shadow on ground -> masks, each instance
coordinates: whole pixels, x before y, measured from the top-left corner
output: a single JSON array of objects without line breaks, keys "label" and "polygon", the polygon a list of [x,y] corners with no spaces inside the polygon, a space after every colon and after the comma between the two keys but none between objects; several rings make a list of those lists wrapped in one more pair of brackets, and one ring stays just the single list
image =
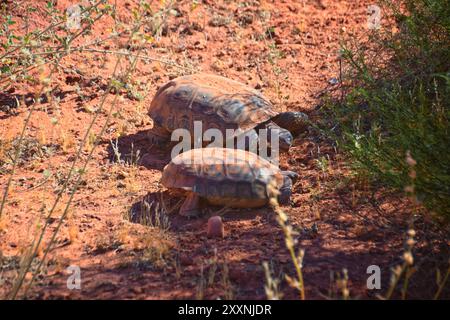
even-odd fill
[{"label": "shadow on ground", "polygon": [[107,150],[108,152],[108,159],[113,162],[122,161],[126,163],[129,163],[141,165],[148,169],[162,170],[167,163],[170,162],[170,151],[166,150],[161,150],[151,143],[147,137],[148,130],[142,130],[136,133],[123,136],[118,138],[117,140],[109,141]]},{"label": "shadow on ground", "polygon": [[220,214],[225,222],[253,221],[257,217],[269,223],[276,224],[275,215],[274,211],[270,208],[266,207],[255,209],[241,209],[219,207],[206,204],[203,207],[201,216],[192,218],[184,217],[178,214],[179,209],[185,198],[182,194],[166,190],[167,191],[150,192],[132,205],[127,215],[128,220],[132,222],[149,226],[165,226],[172,231],[183,231],[196,230],[205,226],[209,217]]}]

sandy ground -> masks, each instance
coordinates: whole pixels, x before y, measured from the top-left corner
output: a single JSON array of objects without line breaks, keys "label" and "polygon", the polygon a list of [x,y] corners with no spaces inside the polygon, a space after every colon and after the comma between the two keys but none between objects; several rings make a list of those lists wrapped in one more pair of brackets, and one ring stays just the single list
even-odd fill
[{"label": "sandy ground", "polygon": [[[315,120],[324,95],[333,89],[339,76],[338,50],[341,41],[351,36],[362,38],[367,32],[367,1],[250,1],[241,4],[231,1],[204,1],[193,7],[193,1],[179,1],[172,6],[177,15],[170,15],[163,34],[142,49],[141,54],[171,62],[183,68],[155,61],[139,61],[131,81],[132,89],[120,91],[117,109],[100,145],[95,151],[80,189],[75,195],[68,220],[64,222],[42,272],[28,294],[28,298],[90,298],[147,299],[218,298],[265,299],[263,261],[270,262],[275,278],[281,279],[280,290],[288,300],[299,296],[283,279],[285,274],[296,274],[284,243],[283,233],[270,209],[228,211],[223,214],[226,232],[225,239],[207,239],[206,222],[216,209],[209,210],[204,217],[189,220],[172,212],[167,216],[171,226],[165,231],[129,221],[129,210],[136,209],[145,197],[158,200],[159,193],[163,192],[165,204],[172,205],[179,200],[170,196],[159,183],[161,169],[167,160],[163,154],[156,152],[145,138],[145,132],[153,125],[146,110],[156,90],[171,78],[198,71],[220,74],[245,83],[259,90],[273,102],[277,109],[305,111]],[[350,297],[363,299],[372,298],[388,289],[390,268],[400,263],[409,222],[414,214],[407,200],[386,190],[369,188],[365,183],[352,178],[341,155],[316,132],[311,130],[298,138],[287,156],[282,157],[281,168],[298,172],[301,179],[295,184],[292,206],[284,207],[297,233],[298,247],[305,249],[304,274],[307,298],[340,297],[336,282],[343,269],[348,270]],[[53,203],[74,158],[76,150],[100,101],[116,62],[115,54],[85,52],[62,59],[58,72],[52,76],[50,93],[36,106],[26,136],[40,142],[37,147],[29,143],[30,156],[24,159],[17,169],[0,228],[0,249],[3,256],[1,295],[9,290],[22,254],[29,246]],[[412,277],[408,298],[430,298],[436,290],[435,271],[448,257],[448,237],[429,220],[417,215],[413,224],[417,234],[414,252],[417,270]],[[0,138],[6,143],[19,135],[31,103],[25,103],[13,112],[0,111]],[[8,104],[16,97],[24,97],[26,102],[37,92],[39,86],[24,82],[15,84],[0,95],[3,104]],[[382,291],[366,289],[367,270],[368,265],[379,265],[382,271]],[[81,42],[90,42],[108,35],[113,22],[111,18],[103,18]],[[68,265],[81,266],[82,290],[67,290]],[[137,1],[119,1],[117,19],[125,24],[129,23]],[[24,11],[30,1],[19,1],[19,5],[7,2],[17,26],[23,25]],[[50,223],[44,244],[55,229],[69,195],[66,191]],[[135,165],[117,164],[111,144],[117,137],[117,149],[125,160],[139,152],[139,159]],[[30,26],[42,28],[49,23],[40,9],[31,15]],[[126,41],[124,37],[116,41],[104,42],[100,50],[119,51]],[[101,112],[92,130],[98,134],[107,114]],[[57,8],[65,9],[71,1],[57,1]],[[2,190],[9,176],[0,171]],[[84,150],[77,168],[87,158],[88,150]],[[107,109],[114,95],[110,94],[105,105]],[[46,3],[33,3],[42,10]],[[151,6],[157,10],[159,1]]]}]

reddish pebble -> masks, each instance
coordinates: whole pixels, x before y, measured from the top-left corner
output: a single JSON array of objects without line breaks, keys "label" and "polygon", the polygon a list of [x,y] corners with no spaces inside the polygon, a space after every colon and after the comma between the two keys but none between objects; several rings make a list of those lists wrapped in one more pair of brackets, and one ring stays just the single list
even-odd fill
[{"label": "reddish pebble", "polygon": [[210,238],[220,237],[223,238],[224,236],[224,227],[221,216],[214,216],[208,219],[207,236]]}]

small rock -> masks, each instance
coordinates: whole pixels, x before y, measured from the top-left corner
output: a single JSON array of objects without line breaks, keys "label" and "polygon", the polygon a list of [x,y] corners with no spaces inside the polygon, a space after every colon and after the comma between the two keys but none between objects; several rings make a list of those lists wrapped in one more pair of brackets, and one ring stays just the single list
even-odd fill
[{"label": "small rock", "polygon": [[122,180],[126,178],[127,177],[127,173],[122,171],[117,174],[117,179]]},{"label": "small rock", "polygon": [[238,18],[238,20],[243,27],[244,25],[244,27],[250,24],[252,24],[254,19],[253,14],[249,13],[244,13],[243,15]]},{"label": "small rock", "polygon": [[200,41],[196,41],[194,44],[194,48],[197,49],[201,50],[206,48],[206,44]]},{"label": "small rock", "polygon": [[298,12],[298,8],[294,5],[290,5],[290,3],[287,7],[289,10],[290,11],[294,13],[297,13]]},{"label": "small rock", "polygon": [[213,238],[218,237],[223,238],[224,236],[224,227],[221,216],[214,216],[210,218],[209,218],[208,222],[207,233],[208,238]]},{"label": "small rock", "polygon": [[340,81],[336,78],[334,77],[328,80],[329,84],[334,85],[338,84],[339,82]]},{"label": "small rock", "polygon": [[277,45],[281,45],[284,44],[283,40],[281,38],[277,37],[275,38],[275,42]]},{"label": "small rock", "polygon": [[226,55],[226,52],[223,50],[218,51],[215,55],[217,56],[215,57],[222,57]]}]

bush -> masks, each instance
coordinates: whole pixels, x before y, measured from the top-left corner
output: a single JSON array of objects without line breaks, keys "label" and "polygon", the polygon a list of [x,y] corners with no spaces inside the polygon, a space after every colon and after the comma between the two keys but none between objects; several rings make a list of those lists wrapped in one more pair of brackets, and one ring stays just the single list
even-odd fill
[{"label": "bush", "polygon": [[[383,2],[383,28],[370,34],[368,42],[356,41],[356,45],[352,45],[348,42],[342,46],[342,96],[340,100],[332,99],[325,109],[325,119],[332,119],[326,125],[327,130],[349,157],[356,172],[365,174],[375,183],[379,183],[401,190],[407,186],[425,207],[445,218],[450,220],[450,105],[450,0],[403,0],[395,2]],[[415,161],[406,161],[406,154],[410,155]]]}]

